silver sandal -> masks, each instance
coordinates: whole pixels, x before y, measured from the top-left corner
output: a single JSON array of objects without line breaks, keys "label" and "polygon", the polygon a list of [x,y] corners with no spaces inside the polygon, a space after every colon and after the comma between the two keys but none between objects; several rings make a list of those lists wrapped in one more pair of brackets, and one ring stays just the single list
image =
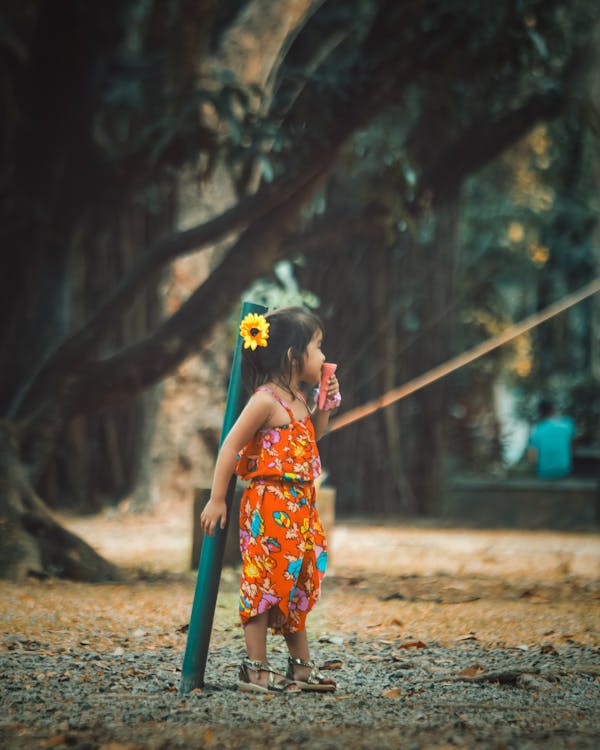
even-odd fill
[{"label": "silver sandal", "polygon": [[[263,663],[257,660],[252,660],[245,658],[240,665],[238,683],[238,689],[243,692],[249,692],[266,693],[270,692],[293,693],[301,692],[296,687],[295,681],[289,679],[285,676],[275,670],[267,663]],[[269,673],[266,687],[262,685],[252,682],[249,677],[248,671],[260,672],[264,671]]]},{"label": "silver sandal", "polygon": [[[297,658],[290,657],[288,659],[288,666],[286,676],[288,679],[293,680],[303,691],[330,692],[334,692],[337,687],[336,683],[328,682],[326,677],[320,673],[314,661],[307,661]],[[294,678],[294,665],[308,668],[311,670],[307,678],[301,680]]]}]

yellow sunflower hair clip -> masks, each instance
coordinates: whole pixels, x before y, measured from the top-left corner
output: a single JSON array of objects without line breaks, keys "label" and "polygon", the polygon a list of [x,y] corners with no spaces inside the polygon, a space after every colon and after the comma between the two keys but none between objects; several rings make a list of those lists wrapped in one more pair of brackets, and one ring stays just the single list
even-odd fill
[{"label": "yellow sunflower hair clip", "polygon": [[252,313],[248,313],[242,321],[240,325],[240,335],[244,341],[243,348],[249,348],[254,351],[258,346],[265,347],[268,345],[269,331],[270,324],[263,315]]}]

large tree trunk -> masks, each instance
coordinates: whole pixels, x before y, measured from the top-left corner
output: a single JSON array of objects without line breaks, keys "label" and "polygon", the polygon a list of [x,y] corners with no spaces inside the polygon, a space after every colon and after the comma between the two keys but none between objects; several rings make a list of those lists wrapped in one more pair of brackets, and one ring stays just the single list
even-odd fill
[{"label": "large tree trunk", "polygon": [[[124,402],[98,411],[93,405],[64,426],[56,440],[56,446],[35,488],[51,509],[67,509],[81,513],[98,513],[108,506],[113,506],[133,491],[140,474],[143,454],[153,433],[157,403],[155,387]],[[91,317],[101,301],[118,282],[122,275],[139,261],[142,252],[152,238],[169,230],[172,225],[172,199],[165,187],[161,211],[151,215],[139,206],[121,208],[106,218],[101,227],[88,229],[84,236],[79,237],[73,250],[66,292],[71,328],[76,327]],[[135,301],[131,308],[115,325],[101,351],[106,356],[144,338],[159,323],[162,313],[158,290],[158,273],[155,280]]]},{"label": "large tree trunk", "polygon": [[[68,394],[77,413],[83,411],[82,404],[88,404],[95,393],[112,394],[137,393],[172,368],[172,363],[185,359],[185,353],[193,346],[191,329],[197,330],[198,319],[207,321],[198,343],[205,343],[213,327],[226,309],[231,296],[240,294],[248,278],[240,258],[252,263],[255,277],[265,273],[277,259],[281,248],[297,224],[302,207],[314,194],[328,170],[320,163],[325,170],[319,179],[314,179],[287,202],[242,236],[207,282],[213,291],[202,295],[198,290],[181,310],[173,325],[162,324],[163,340],[158,335],[136,347],[136,356],[117,354],[111,358],[81,365],[77,375],[69,378]],[[35,429],[26,423],[22,426],[25,434],[24,446],[17,444],[14,431],[7,425],[4,455],[6,460],[0,466],[0,518],[5,519],[2,542],[16,540],[10,548],[15,559],[4,558],[5,568],[0,567],[2,577],[20,578],[29,571],[38,574],[53,574],[89,580],[102,580],[116,574],[114,567],[97,555],[84,543],[57,523],[31,488],[30,477],[34,468],[22,464],[22,456],[30,454],[35,465],[44,461],[48,445],[54,445],[56,430],[60,428],[61,393],[47,404],[45,416],[38,418]]]},{"label": "large tree trunk", "polygon": [[[399,241],[389,243],[381,231],[374,240],[356,234],[346,250],[346,256],[336,264],[337,247],[324,242],[317,263],[309,261],[308,284],[324,301],[324,307],[338,311],[338,315],[326,320],[326,352],[328,357],[340,357],[340,379],[343,385],[345,407],[350,408],[375,398],[444,361],[451,355],[452,325],[451,311],[458,266],[458,243],[457,232],[459,201],[457,189],[435,208],[435,237],[426,246],[404,235]],[[341,512],[354,513],[429,515],[436,510],[443,488],[448,410],[446,382],[438,382],[419,393],[327,438],[323,444],[323,462],[332,471],[332,481],[339,490]]]},{"label": "large tree trunk", "polygon": [[[142,507],[156,503],[163,499],[190,501],[196,488],[210,485],[222,421],[231,362],[231,330],[235,323],[225,318],[214,327],[210,351],[205,349],[183,363],[164,382],[160,390],[156,427],[142,457],[141,475],[134,492],[134,507]],[[202,68],[200,75],[214,77],[231,74],[242,86],[259,88],[263,93],[262,100],[254,104],[262,113],[268,109],[277,67],[295,35],[322,0],[288,0],[277,2],[270,0],[250,0],[223,35],[218,49]],[[181,175],[179,190],[178,223],[182,229],[205,221],[236,204],[242,189],[247,195],[257,188],[261,170],[255,166],[242,182],[238,173],[224,158],[215,164],[209,181],[199,184],[193,173]],[[167,313],[176,310],[211,273],[231,243],[230,239],[177,260],[171,267],[163,304]]]},{"label": "large tree trunk", "polygon": [[[595,170],[598,192],[600,196],[600,22],[595,29],[595,57],[592,72],[590,76],[591,107],[596,126]],[[600,294],[596,294],[591,301],[592,311],[590,329],[591,373],[593,378],[600,382]],[[600,220],[596,227],[596,241],[594,245],[594,256],[596,273],[600,278]],[[600,442],[600,423],[598,424],[598,432],[595,436],[596,440]]]},{"label": "large tree trunk", "polygon": [[[435,216],[435,238],[429,249],[430,276],[423,290],[421,313],[428,330],[420,337],[419,348],[421,355],[416,357],[424,371],[444,362],[453,354],[451,347],[453,328],[452,301],[456,288],[459,257],[458,228],[460,206],[459,187],[455,186],[438,204]],[[430,515],[438,508],[443,489],[448,415],[448,384],[445,378],[418,392],[414,398],[417,405],[417,414],[413,423],[414,459],[411,476],[416,512],[421,515]]]},{"label": "large tree trunk", "polygon": [[23,464],[19,454],[19,446],[13,427],[3,420],[0,424],[0,569],[3,578],[19,581],[30,575],[43,577],[54,575],[82,581],[97,581],[118,580],[120,576],[118,569],[98,554],[84,541],[64,528],[52,515],[33,489],[27,467]]}]

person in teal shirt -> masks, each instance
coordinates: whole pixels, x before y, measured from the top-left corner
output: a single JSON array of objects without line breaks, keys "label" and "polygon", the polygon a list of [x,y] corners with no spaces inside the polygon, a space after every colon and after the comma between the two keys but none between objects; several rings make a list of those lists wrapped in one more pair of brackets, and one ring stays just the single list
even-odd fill
[{"label": "person in teal shirt", "polygon": [[531,433],[528,445],[528,456],[530,460],[536,463],[537,474],[540,478],[555,479],[568,476],[572,470],[572,443],[575,433],[574,423],[571,418],[563,416],[557,414],[553,404],[547,400],[541,400],[539,408],[540,420]]}]

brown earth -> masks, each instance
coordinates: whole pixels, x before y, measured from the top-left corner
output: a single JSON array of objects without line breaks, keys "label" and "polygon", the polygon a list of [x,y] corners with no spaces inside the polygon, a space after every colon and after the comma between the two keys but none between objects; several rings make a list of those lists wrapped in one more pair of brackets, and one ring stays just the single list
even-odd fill
[{"label": "brown earth", "polygon": [[[469,530],[339,521],[331,535],[331,562],[321,601],[309,619],[310,635],[320,656],[343,662],[336,705],[367,702],[371,694],[393,700],[401,695],[408,727],[418,706],[419,682],[396,687],[391,669],[411,669],[419,663],[433,681],[442,671],[446,693],[431,699],[441,712],[450,682],[483,674],[505,661],[516,686],[526,675],[539,674],[539,659],[522,662],[519,674],[512,656],[555,655],[561,658],[559,674],[579,675],[574,696],[561,695],[561,727],[542,714],[529,730],[515,730],[500,742],[494,726],[469,729],[467,719],[447,737],[436,725],[414,730],[409,747],[593,747],[600,725],[598,710],[600,695],[600,539],[596,534]],[[19,674],[18,652],[35,658],[34,665],[63,654],[82,660],[142,652],[144,661],[154,653],[174,672],[181,666],[196,576],[189,570],[192,513],[184,502],[144,515],[117,513],[97,518],[61,519],[109,558],[136,573],[126,584],[87,585],[55,580],[0,584],[1,650],[9,656],[3,678],[26,689],[30,674]],[[201,719],[199,734],[193,735],[194,714],[181,725],[162,724],[160,732],[149,733],[147,720],[119,717],[118,730],[108,731],[99,716],[79,730],[34,719],[25,689],[22,702],[12,703],[8,718],[0,719],[0,747],[13,748],[61,746],[98,748],[261,747],[252,733],[242,742],[237,728],[218,715]],[[235,664],[242,646],[236,613],[238,571],[226,569],[223,573],[209,657],[228,671],[208,671],[205,699],[239,701],[235,685]],[[350,733],[344,742],[353,747],[377,747],[392,740],[395,725],[381,719],[364,734],[346,717]],[[336,747],[341,738],[326,717],[318,722],[322,747]],[[483,714],[471,697],[454,692],[453,717],[463,704],[465,717],[474,706],[478,722]],[[56,673],[46,666],[30,689],[51,689]],[[280,735],[264,710],[262,739]],[[124,698],[133,691],[125,670],[118,668]],[[390,679],[378,684],[379,663]],[[364,675],[367,682],[359,689],[352,681]],[[177,693],[176,675],[165,689]],[[576,731],[565,718],[572,708]],[[365,668],[349,671],[352,660]],[[39,693],[47,701],[55,693]],[[372,716],[385,709],[378,703]],[[78,693],[92,688],[82,683]],[[86,705],[96,705],[88,695]],[[544,697],[540,683],[535,688]]]},{"label": "brown earth", "polygon": [[[324,596],[311,618],[312,629],[346,632],[394,632],[406,627],[423,639],[450,643],[474,630],[487,643],[534,644],[545,640],[550,632],[564,634],[588,645],[599,645],[600,629],[597,606],[600,600],[600,536],[593,534],[508,530],[475,530],[419,527],[395,523],[374,525],[339,521],[330,536],[331,560],[324,586]],[[181,502],[149,515],[119,514],[97,518],[61,519],[107,557],[127,568],[141,568],[149,575],[171,573],[172,578],[156,598],[157,582],[152,587],[154,606],[144,606],[144,587],[136,583],[125,607],[119,606],[127,586],[102,586],[107,623],[131,617],[130,627],[148,627],[147,614],[151,613],[155,628],[163,619],[166,631],[187,621],[192,601],[194,574],[190,572],[192,512]],[[57,591],[61,597],[82,597],[87,586],[56,581],[42,585],[45,605],[52,614],[56,605],[50,592]],[[229,595],[236,592],[237,573],[232,569],[224,570],[220,604],[225,605]],[[36,583],[22,590],[35,601]],[[235,606],[227,615],[227,624],[237,623]],[[363,616],[356,619],[357,601]]]}]

